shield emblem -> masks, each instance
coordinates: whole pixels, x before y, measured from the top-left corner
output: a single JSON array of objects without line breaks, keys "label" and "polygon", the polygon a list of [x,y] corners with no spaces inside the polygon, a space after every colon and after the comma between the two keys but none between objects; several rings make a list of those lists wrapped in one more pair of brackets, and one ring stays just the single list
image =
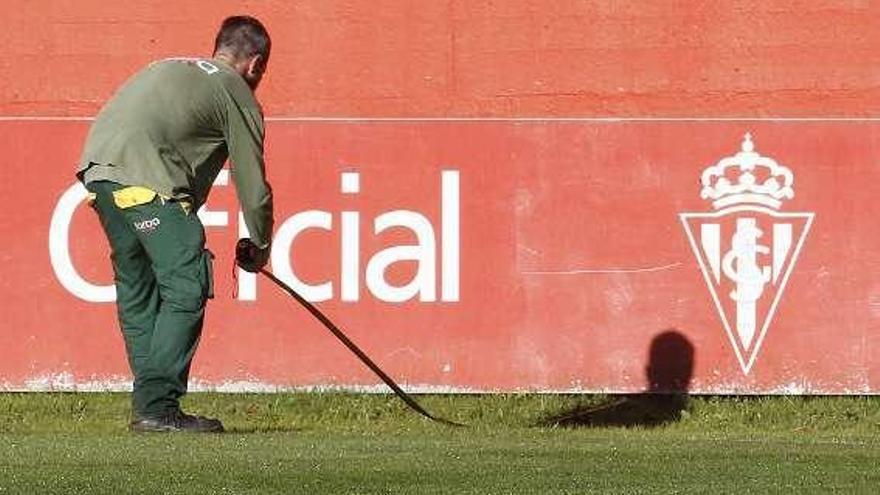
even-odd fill
[{"label": "shield emblem", "polygon": [[744,374],[748,374],[755,362],[813,221],[814,212],[779,212],[783,200],[793,197],[793,175],[789,169],[755,152],[750,133],[746,135],[741,151],[734,156],[726,158],[703,171],[701,196],[712,201],[715,211],[681,213],[680,218],[723,326]]}]

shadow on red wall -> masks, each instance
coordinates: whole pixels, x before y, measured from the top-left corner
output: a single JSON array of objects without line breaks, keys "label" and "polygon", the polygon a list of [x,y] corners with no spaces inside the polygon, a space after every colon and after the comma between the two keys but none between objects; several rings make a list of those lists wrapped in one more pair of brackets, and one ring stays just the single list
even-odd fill
[{"label": "shadow on red wall", "polygon": [[687,410],[689,402],[688,392],[693,372],[694,356],[694,347],[686,337],[674,329],[670,329],[655,336],[651,343],[649,361],[646,370],[648,389],[639,394],[616,396],[601,404],[581,405],[544,418],[538,422],[538,426],[565,427],[604,427],[611,426],[626,427],[639,426],[652,427],[664,425],[681,419],[683,411]]}]

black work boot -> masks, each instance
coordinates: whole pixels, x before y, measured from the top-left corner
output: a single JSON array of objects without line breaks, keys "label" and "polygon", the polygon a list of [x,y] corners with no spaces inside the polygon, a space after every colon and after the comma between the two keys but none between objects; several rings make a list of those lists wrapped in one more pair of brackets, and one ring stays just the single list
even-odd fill
[{"label": "black work boot", "polygon": [[186,414],[179,410],[170,410],[162,416],[136,419],[130,423],[130,430],[134,432],[181,432],[204,433],[219,433],[224,431],[224,427],[220,421],[216,419]]}]

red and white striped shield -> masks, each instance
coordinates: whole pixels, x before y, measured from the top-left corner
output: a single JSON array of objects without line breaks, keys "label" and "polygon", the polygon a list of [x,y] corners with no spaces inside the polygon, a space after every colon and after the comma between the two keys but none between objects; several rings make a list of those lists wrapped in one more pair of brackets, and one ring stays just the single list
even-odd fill
[{"label": "red and white striped shield", "polygon": [[725,158],[703,172],[701,197],[712,201],[714,212],[681,212],[680,217],[723,325],[744,373],[748,374],[756,360],[812,223],[815,214],[808,212],[780,212],[782,201],[793,197],[793,175],[789,169],[755,152],[751,136],[747,133],[740,152],[732,157]]}]

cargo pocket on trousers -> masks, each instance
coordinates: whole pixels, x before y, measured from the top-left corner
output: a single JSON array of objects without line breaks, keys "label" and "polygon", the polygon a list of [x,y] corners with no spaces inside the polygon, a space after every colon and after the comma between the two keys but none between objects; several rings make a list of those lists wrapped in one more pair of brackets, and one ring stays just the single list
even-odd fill
[{"label": "cargo pocket on trousers", "polygon": [[214,299],[213,264],[214,256],[212,252],[204,248],[202,256],[202,272],[203,280],[202,280],[205,299]]}]

